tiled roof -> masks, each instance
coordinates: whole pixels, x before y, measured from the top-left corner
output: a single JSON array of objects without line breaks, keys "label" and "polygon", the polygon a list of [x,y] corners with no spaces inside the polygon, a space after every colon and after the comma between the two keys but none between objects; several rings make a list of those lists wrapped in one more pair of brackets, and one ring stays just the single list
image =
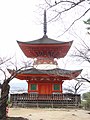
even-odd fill
[{"label": "tiled roof", "polygon": [[24,42],[16,41],[19,43],[32,44],[58,44],[67,43],[65,42],[56,40],[49,38],[45,35],[41,38],[36,40]]},{"label": "tiled roof", "polygon": [[21,74],[49,74],[60,75],[61,76],[71,74],[77,72],[81,72],[83,70],[66,70],[58,68],[46,70],[42,70],[34,68],[30,68],[32,69],[29,69],[21,71]]},{"label": "tiled roof", "polygon": [[[75,79],[78,75],[79,77],[79,74],[83,71],[81,70],[66,70],[58,68],[47,70],[42,70],[34,68],[29,69],[23,70],[17,73],[16,78],[23,80],[27,79],[29,76],[33,77],[35,77],[33,76],[38,77],[38,74],[40,78],[40,76],[43,77],[44,75],[47,76],[49,75],[50,77],[50,75],[54,77],[59,77],[63,80],[68,80]],[[15,71],[8,69],[9,73],[12,74],[12,72],[16,72]]]}]

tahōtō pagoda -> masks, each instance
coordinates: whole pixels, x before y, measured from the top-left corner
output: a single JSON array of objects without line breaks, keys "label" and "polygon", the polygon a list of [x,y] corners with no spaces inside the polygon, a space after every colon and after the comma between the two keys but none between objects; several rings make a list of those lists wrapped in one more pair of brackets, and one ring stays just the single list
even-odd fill
[{"label": "tah\u014dt\u014d pagoda", "polygon": [[[63,58],[65,57],[71,46],[73,41],[65,42],[52,39],[47,36],[47,26],[46,15],[46,11],[44,11],[44,34],[42,38],[35,40],[26,42],[22,42],[18,41],[17,42],[19,46],[25,55],[25,56],[29,58],[33,58],[34,59],[34,63],[32,68],[23,70],[19,73],[15,77],[21,80],[26,80],[28,85],[28,93],[43,94],[52,94],[63,93],[62,85],[65,80],[71,80],[75,78],[80,74],[82,70],[67,70],[61,69],[57,67],[58,63],[57,63],[56,59]],[[40,66],[44,66],[45,68],[45,69],[42,67]]]}]

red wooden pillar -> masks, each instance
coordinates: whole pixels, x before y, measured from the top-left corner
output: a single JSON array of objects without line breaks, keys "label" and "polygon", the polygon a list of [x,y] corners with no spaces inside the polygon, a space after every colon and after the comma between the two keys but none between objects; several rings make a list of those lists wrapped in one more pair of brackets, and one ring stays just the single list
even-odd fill
[{"label": "red wooden pillar", "polygon": [[63,81],[61,81],[60,84],[60,93],[63,93],[63,91],[62,87]]},{"label": "red wooden pillar", "polygon": [[30,81],[27,81],[28,85],[28,93],[30,93]]}]

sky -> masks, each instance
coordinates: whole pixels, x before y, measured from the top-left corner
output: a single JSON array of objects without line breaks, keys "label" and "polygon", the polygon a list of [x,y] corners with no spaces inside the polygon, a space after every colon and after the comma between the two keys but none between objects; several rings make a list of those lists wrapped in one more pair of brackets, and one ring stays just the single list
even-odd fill
[{"label": "sky", "polygon": [[[38,5],[39,1],[35,0],[0,0],[0,56],[3,57],[16,55],[16,58],[19,59],[23,56],[24,57],[25,57],[21,50],[20,49],[16,41],[16,40],[23,41],[28,41],[37,39],[42,37],[43,35],[43,26],[41,23],[43,20],[43,11],[40,12],[39,9]],[[75,46],[79,47],[81,43],[80,39],[78,38],[80,37],[84,39],[87,39],[87,44],[88,42],[88,37],[90,40],[90,38],[88,35],[87,37],[85,26],[82,21],[86,19],[87,21],[89,14],[90,16],[90,11],[89,13],[75,24],[70,31],[63,35],[64,36],[58,37],[58,36],[63,33],[64,28],[63,28],[61,20],[56,22],[48,23],[48,36],[51,38],[56,39],[62,41],[69,41],[73,40],[74,41],[69,53],[73,51],[73,49]],[[64,59],[60,59],[59,62],[59,64],[60,68],[73,69],[81,69],[84,67],[87,67],[84,69],[87,69],[88,65],[86,66],[86,63],[82,65],[80,63],[78,64],[75,62],[73,66],[71,61],[70,63],[71,58],[69,59],[68,60],[66,56]],[[69,13],[70,16],[72,15],[71,20],[70,17],[68,17],[64,16],[62,17],[67,18],[62,21],[66,23],[64,27],[68,26],[73,17],[72,13]],[[50,13],[47,13],[47,18],[49,18]],[[79,36],[79,37],[76,35],[77,33]],[[81,10],[80,12],[82,12]],[[41,0],[40,1],[41,3]],[[66,62],[67,61],[69,62]]]},{"label": "sky", "polygon": [[35,29],[33,25],[34,24],[33,15],[34,13],[33,12],[35,8],[33,7],[35,7],[34,2],[36,0],[32,1],[26,0],[27,1],[23,0],[4,0],[2,1],[0,0],[0,40],[1,42],[0,47],[1,51],[0,49],[0,54],[6,55],[10,55],[11,53],[11,55],[18,51],[18,47],[16,41],[17,40],[28,40],[32,38],[32,35],[33,37],[35,33],[34,32]]},{"label": "sky", "polygon": [[[0,43],[1,41],[0,48],[0,56],[5,56],[18,55],[19,58],[21,54],[24,56],[21,51],[18,45],[17,44],[16,40],[23,41],[28,41],[32,40],[37,39],[43,36],[43,26],[41,23],[43,20],[43,12],[39,13],[38,3],[37,0],[32,0],[34,1],[28,0],[4,0],[0,0]],[[57,21],[57,22],[48,23],[47,32],[48,30],[48,36],[54,39],[56,39],[62,41],[69,41],[73,40],[74,41],[73,46],[79,43],[80,42],[77,38],[72,31],[72,29],[68,32],[62,36],[60,37],[56,37],[61,34],[62,34],[64,27],[63,29],[61,21]],[[85,30],[83,30],[82,34],[81,31],[84,27],[85,28],[82,21],[84,18],[78,22],[78,27],[80,27],[80,29],[79,31],[76,24],[74,27],[73,26],[75,32],[81,36],[81,34],[84,39],[83,32],[84,34]],[[66,18],[64,22],[66,22],[67,27],[71,19],[68,16],[67,18],[65,17]],[[88,18],[88,15],[85,17]],[[69,13],[70,15],[73,13]],[[46,16],[49,17],[49,16],[50,15]],[[71,49],[70,50],[71,52]]]}]

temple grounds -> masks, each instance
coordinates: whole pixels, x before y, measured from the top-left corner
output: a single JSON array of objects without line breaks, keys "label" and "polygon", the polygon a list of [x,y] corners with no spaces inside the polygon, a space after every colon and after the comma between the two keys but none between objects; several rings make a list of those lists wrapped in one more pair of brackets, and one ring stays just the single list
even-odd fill
[{"label": "temple grounds", "polygon": [[50,108],[9,108],[8,116],[11,117],[8,119],[13,120],[90,120],[90,111],[88,111],[80,109],[62,109],[52,108],[54,109]]}]

